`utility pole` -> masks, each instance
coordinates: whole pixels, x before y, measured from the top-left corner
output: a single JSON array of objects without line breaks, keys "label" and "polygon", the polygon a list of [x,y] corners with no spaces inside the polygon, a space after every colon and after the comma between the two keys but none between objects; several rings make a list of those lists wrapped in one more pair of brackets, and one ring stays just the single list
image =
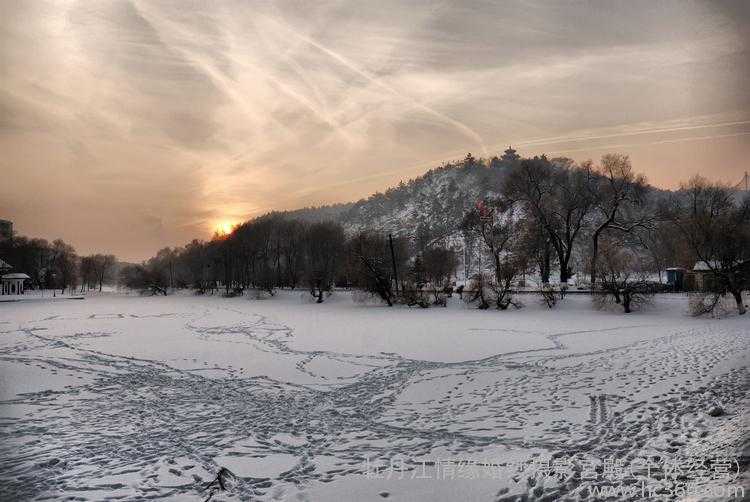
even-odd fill
[{"label": "utility pole", "polygon": [[392,261],[392,265],[395,282],[395,291],[398,295],[398,277],[397,268],[394,249],[393,242],[392,234],[389,233],[388,237],[391,256]]}]

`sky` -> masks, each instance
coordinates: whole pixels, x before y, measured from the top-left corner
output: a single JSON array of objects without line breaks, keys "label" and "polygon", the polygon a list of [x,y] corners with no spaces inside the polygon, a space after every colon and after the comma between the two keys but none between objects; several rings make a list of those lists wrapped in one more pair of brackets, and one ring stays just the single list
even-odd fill
[{"label": "sky", "polygon": [[750,1],[497,1],[493,2],[285,1],[0,0],[0,218],[13,220],[18,234],[51,238],[62,237],[82,253],[108,251],[130,261],[144,260],[161,247],[209,237],[217,228],[271,211],[360,199],[467,153],[488,157],[512,145],[523,155],[547,154],[596,161],[606,152],[625,153],[654,186],[673,188],[697,173],[734,184],[750,169]]}]

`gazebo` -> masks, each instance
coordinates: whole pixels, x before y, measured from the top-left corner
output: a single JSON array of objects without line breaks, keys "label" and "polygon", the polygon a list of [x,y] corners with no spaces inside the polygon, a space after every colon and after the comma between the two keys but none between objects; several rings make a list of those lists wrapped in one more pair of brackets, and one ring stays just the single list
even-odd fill
[{"label": "gazebo", "polygon": [[29,275],[22,273],[10,273],[0,276],[1,290],[3,295],[20,295],[24,294],[24,281],[30,279]]}]

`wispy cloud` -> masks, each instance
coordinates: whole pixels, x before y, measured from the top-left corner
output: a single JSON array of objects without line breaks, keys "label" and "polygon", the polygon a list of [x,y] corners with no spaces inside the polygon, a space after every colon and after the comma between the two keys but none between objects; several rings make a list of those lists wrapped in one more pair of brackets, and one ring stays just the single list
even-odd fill
[{"label": "wispy cloud", "polygon": [[744,78],[748,73],[748,12],[742,3],[643,2],[599,5],[534,2],[476,4],[324,1],[311,3],[222,1],[190,4],[175,1],[117,0],[110,2],[0,1],[0,145],[3,149],[0,210],[27,233],[64,236],[84,249],[107,246],[127,257],[146,257],[155,247],[186,241],[225,219],[239,219],[270,210],[355,199],[467,152],[490,156],[511,143],[526,154],[547,152],[583,158],[600,156],[602,149],[625,149],[654,182],[669,185],[699,169],[710,155],[722,169],[722,177],[740,172],[749,152],[745,139],[750,113]]}]

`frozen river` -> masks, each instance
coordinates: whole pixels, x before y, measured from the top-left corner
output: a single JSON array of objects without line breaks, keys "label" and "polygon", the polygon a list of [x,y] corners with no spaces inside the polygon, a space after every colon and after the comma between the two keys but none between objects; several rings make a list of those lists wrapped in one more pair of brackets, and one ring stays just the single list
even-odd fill
[{"label": "frozen river", "polygon": [[[750,356],[750,318],[694,319],[685,315],[686,297],[660,298],[654,308],[630,315],[592,310],[588,297],[570,297],[556,310],[547,310],[530,297],[524,310],[501,312],[471,310],[455,299],[448,308],[412,309],[356,304],[343,292],[321,305],[311,304],[305,294],[287,292],[262,301],[244,298],[101,296],[78,301],[35,301],[0,304],[0,500],[128,500],[151,499],[192,500],[502,500],[525,494],[529,500],[576,499],[603,485],[634,485],[644,461],[701,458],[705,469],[715,469],[718,455],[733,461],[747,445],[748,363]],[[629,468],[630,481],[608,479],[604,458]],[[228,471],[224,490],[209,484],[223,467]],[[720,417],[707,413],[717,404],[725,411]],[[706,487],[729,481],[698,479]],[[583,476],[586,466],[595,466],[590,480]]]}]

